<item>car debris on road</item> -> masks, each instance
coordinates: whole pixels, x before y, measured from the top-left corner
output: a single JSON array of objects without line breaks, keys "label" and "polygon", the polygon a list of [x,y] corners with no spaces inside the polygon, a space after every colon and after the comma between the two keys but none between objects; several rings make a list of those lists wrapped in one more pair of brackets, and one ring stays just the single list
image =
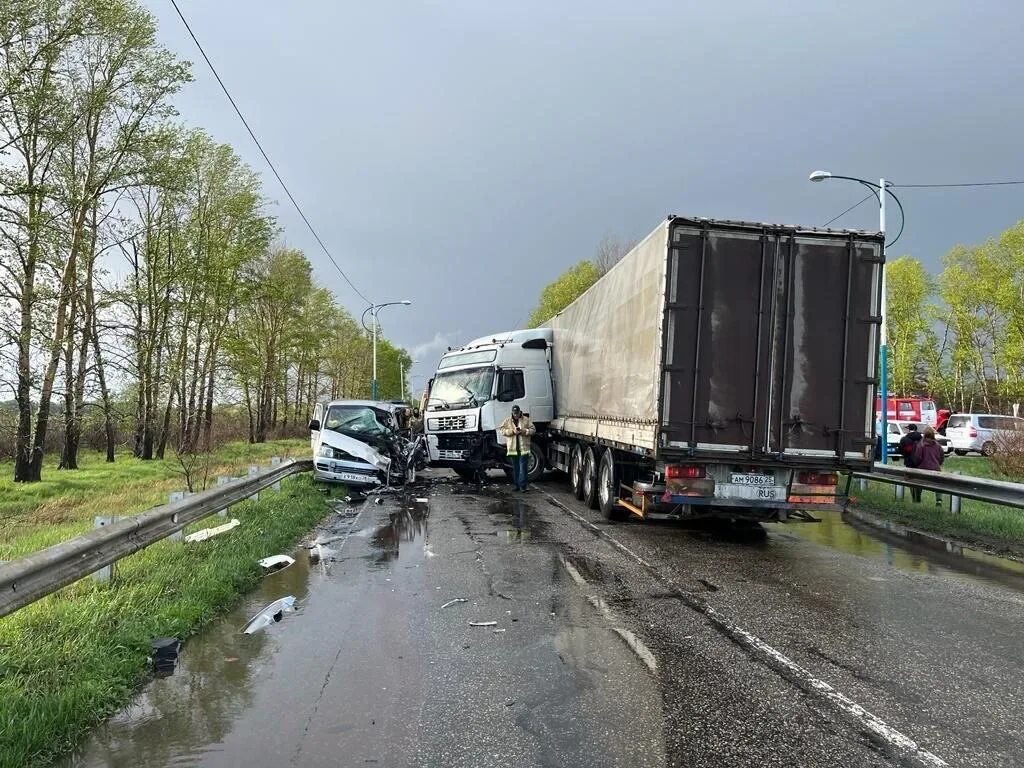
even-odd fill
[{"label": "car debris on road", "polygon": [[497,621],[484,621],[478,622],[470,621],[468,625],[475,627],[492,627],[497,625]]},{"label": "car debris on road", "polygon": [[290,595],[274,601],[265,607],[251,619],[242,630],[242,634],[252,634],[276,622],[281,622],[284,612],[291,612],[295,610],[296,597]]},{"label": "car debris on road", "polygon": [[463,603],[468,602],[468,599],[459,597],[461,598],[455,598],[447,602],[440,607],[443,609],[449,607],[454,604],[459,603]]},{"label": "car debris on road", "polygon": [[287,555],[280,554],[263,558],[257,562],[267,573],[274,573],[290,566],[295,562],[294,558]]}]

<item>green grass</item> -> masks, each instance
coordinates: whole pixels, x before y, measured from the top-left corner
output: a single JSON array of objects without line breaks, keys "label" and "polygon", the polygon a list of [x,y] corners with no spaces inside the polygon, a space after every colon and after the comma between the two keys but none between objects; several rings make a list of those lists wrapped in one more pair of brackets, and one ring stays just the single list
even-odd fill
[{"label": "green grass", "polygon": [[[0,559],[12,559],[72,537],[92,527],[94,516],[131,515],[166,502],[169,492],[186,488],[182,467],[174,456],[161,460],[143,461],[130,456],[118,456],[114,464],[105,463],[103,454],[96,452],[82,452],[79,470],[58,470],[52,463],[44,467],[42,482],[26,484],[13,482],[13,464],[0,462]],[[266,464],[271,456],[306,456],[309,451],[308,440],[292,439],[253,445],[243,442],[227,444],[210,455],[207,473],[211,486],[218,474],[243,474],[250,463]]]},{"label": "green grass", "polygon": [[243,502],[230,509],[242,524],[228,534],[198,544],[164,541],[119,562],[114,581],[104,585],[87,578],[0,620],[0,767],[44,764],[73,747],[93,727],[127,703],[148,674],[149,642],[155,636],[187,637],[232,605],[262,577],[256,560],[287,549],[328,511],[322,494],[306,474],[284,480],[281,492],[262,492],[258,502]]},{"label": "green grass", "polygon": [[[921,504],[912,503],[908,488],[903,501],[894,498],[894,485],[871,481],[866,491],[861,491],[855,483],[851,489],[852,505],[906,525],[998,550],[1008,549],[1015,552],[1024,552],[1024,511],[962,498],[960,514],[952,514],[949,510],[949,499],[944,497],[943,507],[936,507],[934,493],[923,491]],[[1019,482],[1021,478],[1010,478],[998,473],[988,459],[979,457],[952,457],[945,461],[942,471]]]}]

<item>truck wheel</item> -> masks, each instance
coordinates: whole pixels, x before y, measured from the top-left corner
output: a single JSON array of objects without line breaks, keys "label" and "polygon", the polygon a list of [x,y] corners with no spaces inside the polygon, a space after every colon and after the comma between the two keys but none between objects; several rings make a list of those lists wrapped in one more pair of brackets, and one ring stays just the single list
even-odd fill
[{"label": "truck wheel", "polygon": [[583,479],[583,468],[584,458],[583,451],[579,443],[575,443],[572,448],[570,458],[570,479],[573,492],[575,496],[578,500],[582,500],[584,496]]},{"label": "truck wheel", "polygon": [[582,483],[583,487],[583,501],[590,509],[598,509],[597,479],[598,463],[597,454],[594,447],[588,447],[584,454]]},{"label": "truck wheel", "polygon": [[527,465],[527,478],[528,482],[535,482],[543,476],[546,468],[544,453],[541,447],[537,443],[532,443],[530,449],[530,454]]},{"label": "truck wheel", "polygon": [[602,514],[609,520],[619,520],[624,518],[623,509],[617,504],[618,494],[618,471],[614,461],[613,451],[609,449],[604,451],[601,457],[599,466],[597,488],[598,506]]},{"label": "truck wheel", "polygon": [[473,482],[476,478],[476,470],[465,468],[455,468],[454,470],[457,476],[462,480],[468,482]]},{"label": "truck wheel", "polygon": [[992,457],[996,452],[996,446],[994,442],[990,441],[986,441],[982,446],[981,450],[981,454],[986,457]]}]

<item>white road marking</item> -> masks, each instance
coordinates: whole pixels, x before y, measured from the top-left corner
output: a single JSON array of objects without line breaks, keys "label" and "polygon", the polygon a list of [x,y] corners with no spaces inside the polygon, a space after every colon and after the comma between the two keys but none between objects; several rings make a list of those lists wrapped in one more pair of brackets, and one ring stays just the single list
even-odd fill
[{"label": "white road marking", "polygon": [[[627,645],[635,654],[649,669],[653,673],[657,672],[657,661],[654,655],[638,636],[631,631],[619,626],[611,626],[612,630],[625,641]],[[618,620],[614,613],[604,600],[596,594],[588,593],[586,597],[588,601],[595,608],[612,624],[619,624]],[[560,557],[560,562],[575,583],[583,588],[590,585],[574,565],[564,557]]]},{"label": "white road marking", "polygon": [[[756,636],[727,620],[703,599],[678,587],[669,579],[663,576],[653,565],[609,534],[569,508],[552,495],[542,491],[543,495],[553,504],[589,530],[644,567],[654,577],[670,588],[684,604],[705,616],[716,628],[757,658],[806,692],[822,699],[886,744],[894,751],[920,765],[929,768],[949,768],[945,761],[922,747],[916,742],[840,692]],[[572,565],[563,559],[567,571]]]}]

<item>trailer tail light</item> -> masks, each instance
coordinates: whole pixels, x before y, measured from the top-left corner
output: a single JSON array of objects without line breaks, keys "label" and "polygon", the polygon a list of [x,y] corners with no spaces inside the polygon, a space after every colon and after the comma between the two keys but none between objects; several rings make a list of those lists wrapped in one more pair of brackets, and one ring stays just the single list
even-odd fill
[{"label": "trailer tail light", "polygon": [[798,483],[802,485],[814,485],[821,486],[828,485],[833,486],[838,484],[838,475],[834,472],[802,471],[798,475]]},{"label": "trailer tail light", "polygon": [[697,479],[705,477],[705,467],[698,465],[668,465],[666,468],[666,478],[671,480],[680,479]]}]

